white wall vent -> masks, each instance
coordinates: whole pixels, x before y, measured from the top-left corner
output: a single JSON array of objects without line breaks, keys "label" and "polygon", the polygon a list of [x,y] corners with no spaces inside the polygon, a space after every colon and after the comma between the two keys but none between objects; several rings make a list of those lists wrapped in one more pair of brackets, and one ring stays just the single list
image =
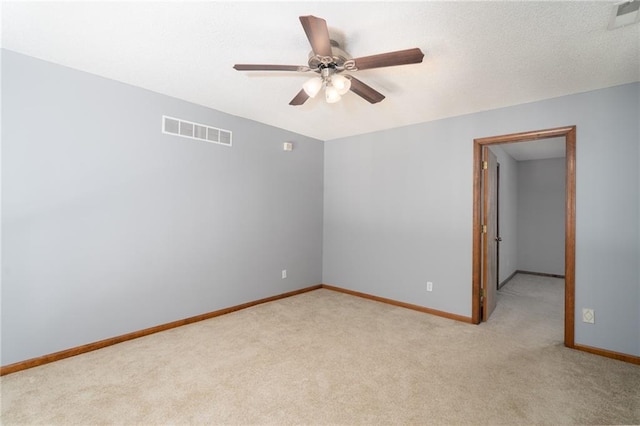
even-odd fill
[{"label": "white wall vent", "polygon": [[613,8],[608,27],[609,31],[610,30],[636,24],[640,21],[640,0],[632,0],[619,3],[614,5]]},{"label": "white wall vent", "polygon": [[163,115],[162,126],[162,133],[184,137],[197,140],[210,142],[228,146],[232,146],[232,131],[221,129],[198,123],[188,121],[168,116]]}]

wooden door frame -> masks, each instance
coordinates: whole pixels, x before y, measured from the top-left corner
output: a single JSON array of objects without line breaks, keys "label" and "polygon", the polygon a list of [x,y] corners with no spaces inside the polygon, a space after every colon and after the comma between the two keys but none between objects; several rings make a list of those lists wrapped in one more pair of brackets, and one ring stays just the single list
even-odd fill
[{"label": "wooden door frame", "polygon": [[518,142],[524,142],[559,137],[565,137],[566,156],[565,178],[566,182],[565,203],[565,296],[564,319],[564,345],[574,349],[575,317],[575,194],[576,179],[575,175],[576,161],[576,125],[557,128],[474,139],[473,148],[474,153],[473,174],[473,224],[472,228],[473,236],[472,259],[472,323],[477,324],[481,323],[480,310],[481,266],[481,242],[481,203],[483,198],[481,190],[482,178],[482,148],[487,145],[494,145]]}]

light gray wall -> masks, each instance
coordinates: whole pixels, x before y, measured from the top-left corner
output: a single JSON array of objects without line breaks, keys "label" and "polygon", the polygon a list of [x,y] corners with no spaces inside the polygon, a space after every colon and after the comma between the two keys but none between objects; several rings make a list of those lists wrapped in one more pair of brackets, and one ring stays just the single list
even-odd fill
[{"label": "light gray wall", "polygon": [[[575,339],[577,343],[640,356],[640,307],[639,303],[640,283],[637,263],[639,252],[639,117],[640,83],[635,83],[595,91],[325,142],[324,244],[323,282],[341,287],[467,316],[471,314],[472,192],[472,142],[475,138],[572,125],[577,125],[576,322]],[[583,324],[578,316],[583,306],[595,309],[596,324]],[[434,281],[433,292],[426,292],[426,280]]]},{"label": "light gray wall", "polygon": [[[640,230],[639,83],[327,142],[324,149],[324,262],[322,257],[322,144],[306,137],[2,50],[2,365],[317,283],[324,264],[322,282],[464,315],[471,315],[472,138],[576,124],[578,128],[577,171],[576,342],[640,356]],[[159,133],[162,113],[234,130],[234,148],[194,142]],[[586,325],[578,321],[581,306],[596,309],[596,325]],[[280,144],[286,140],[297,143],[294,152],[283,153]],[[432,293],[425,292],[427,279],[435,282]],[[283,267],[289,270],[288,280],[279,279]]]},{"label": "light gray wall", "polygon": [[[2,366],[76,346],[320,283],[322,257],[323,142],[126,85],[4,50],[2,56]],[[161,116],[165,114],[233,131],[233,148],[161,134]],[[283,141],[295,142],[293,152],[282,151]],[[287,268],[289,278],[281,280],[281,270]]]},{"label": "light gray wall", "polygon": [[517,269],[518,229],[517,214],[518,192],[518,183],[517,162],[498,145],[490,146],[490,150],[494,152],[500,165],[499,208],[500,236],[503,240],[500,242],[499,261],[499,282],[501,283],[512,275]]},{"label": "light gray wall", "polygon": [[565,265],[564,251],[565,237],[565,158],[555,158],[517,162],[518,183],[517,216],[518,233],[519,237],[517,251],[518,269],[524,271],[564,275]]}]

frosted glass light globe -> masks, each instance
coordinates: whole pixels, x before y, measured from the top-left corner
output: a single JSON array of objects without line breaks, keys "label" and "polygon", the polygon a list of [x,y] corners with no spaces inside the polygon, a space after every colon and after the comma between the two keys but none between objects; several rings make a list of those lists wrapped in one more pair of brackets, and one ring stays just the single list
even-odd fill
[{"label": "frosted glass light globe", "polygon": [[341,75],[335,75],[331,77],[331,82],[338,92],[338,94],[343,95],[347,93],[350,89],[351,84],[351,80]]},{"label": "frosted glass light globe", "polygon": [[323,82],[322,78],[318,77],[313,77],[305,82],[303,85],[303,89],[309,97],[314,98],[318,93],[322,87]]},{"label": "frosted glass light globe", "polygon": [[326,102],[329,103],[333,103],[338,102],[341,98],[341,96],[335,86],[329,85],[328,87],[327,85],[325,92]]}]

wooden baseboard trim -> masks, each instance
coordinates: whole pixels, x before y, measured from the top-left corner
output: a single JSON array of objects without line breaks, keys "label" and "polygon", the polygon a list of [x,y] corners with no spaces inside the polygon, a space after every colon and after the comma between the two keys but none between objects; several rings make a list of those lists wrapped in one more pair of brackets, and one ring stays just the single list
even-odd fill
[{"label": "wooden baseboard trim", "polygon": [[500,289],[510,281],[518,272],[517,270],[516,270],[508,277],[499,284],[498,289],[498,290]]},{"label": "wooden baseboard trim", "polygon": [[537,272],[520,270],[516,270],[515,274],[519,273],[524,274],[540,276],[558,278],[565,279],[565,275],[554,274]]},{"label": "wooden baseboard trim", "polygon": [[[46,364],[134,339],[174,328],[212,318],[258,305],[308,292],[322,288],[388,304],[450,319],[467,323],[472,323],[472,319],[468,317],[372,295],[325,284],[319,284],[313,286],[261,299],[203,314],[152,327],[80,346],[0,367],[0,377],[9,374]],[[578,350],[630,363],[640,365],[640,357],[588,346],[576,344],[572,347]],[[528,273],[521,271],[515,271],[523,273]]]},{"label": "wooden baseboard trim", "polygon": [[76,347],[0,367],[0,376],[35,367],[81,354],[103,348],[123,342],[163,331],[212,318],[265,303],[297,295],[322,288],[321,284],[253,301],[207,313],[148,328]]},{"label": "wooden baseboard trim", "polygon": [[578,344],[574,344],[573,348],[581,351],[614,359],[638,365],[640,365],[640,357],[608,350]]},{"label": "wooden baseboard trim", "polygon": [[472,323],[472,318],[447,312],[424,307],[381,297],[346,289],[326,284],[321,284],[322,288],[355,296],[367,299],[392,305],[413,310],[450,319],[467,323]]}]

